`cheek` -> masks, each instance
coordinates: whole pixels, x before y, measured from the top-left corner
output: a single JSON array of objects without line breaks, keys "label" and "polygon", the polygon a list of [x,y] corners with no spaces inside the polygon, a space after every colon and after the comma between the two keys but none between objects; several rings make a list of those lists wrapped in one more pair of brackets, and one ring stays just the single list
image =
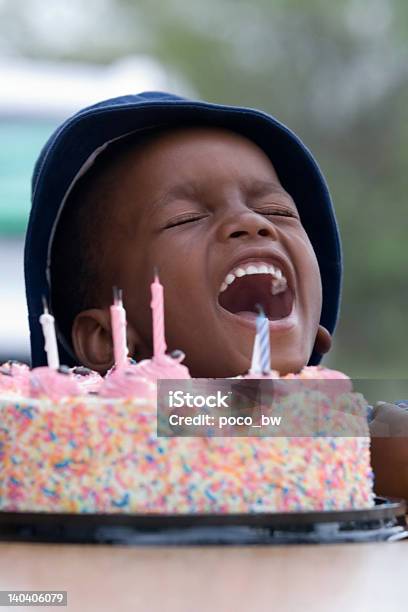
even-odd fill
[{"label": "cheek", "polygon": [[155,266],[158,271],[160,281],[164,287],[164,299],[166,338],[169,348],[179,348],[191,352],[195,345],[200,345],[200,330],[208,326],[208,310],[203,278],[205,274],[205,255],[204,248],[198,239],[191,241],[182,236],[172,236],[170,234],[166,237],[154,238],[150,241],[135,238],[121,250],[120,280],[120,284],[124,291],[124,298],[129,322],[137,332],[148,353],[152,342],[151,286],[153,280]]},{"label": "cheek", "polygon": [[318,313],[316,316],[320,317],[322,301],[322,288],[320,271],[316,255],[309,239],[304,229],[301,228],[286,237],[285,241],[285,245],[295,267],[295,271],[297,278],[297,282],[301,293],[300,297],[309,310],[313,310]]},{"label": "cheek", "polygon": [[319,265],[314,251],[311,246],[310,247],[305,255],[305,260],[307,264],[307,275],[311,286],[315,294],[319,299],[320,302],[322,298],[322,290],[321,277]]},{"label": "cheek", "polygon": [[182,290],[187,290],[190,285],[194,285],[201,280],[205,265],[205,254],[200,237],[186,231],[173,231],[169,230],[166,234],[153,241],[149,249],[148,257],[151,268],[158,266],[160,278],[163,278],[163,284],[168,284],[170,289],[175,289],[179,292]]},{"label": "cheek", "polygon": [[164,292],[166,315],[166,332],[169,342],[178,345],[182,342],[183,346],[178,347],[185,349],[188,345],[191,352],[193,343],[202,345],[203,333],[207,334],[213,326],[213,310],[211,303],[213,299],[209,274],[207,242],[203,236],[191,236],[189,232],[173,232],[170,240],[158,240],[151,252],[150,259],[157,258],[161,280],[164,286]]},{"label": "cheek", "polygon": [[317,259],[311,246],[305,254],[304,260],[305,264],[304,269],[304,273],[307,281],[304,285],[304,289],[307,294],[307,298],[310,309],[314,314],[314,318],[319,322],[322,304],[322,288],[320,271]]},{"label": "cheek", "polygon": [[322,289],[320,269],[314,252],[310,247],[308,262],[307,272],[306,272],[308,280],[305,290],[307,294],[306,298],[308,306],[308,314],[311,325],[311,334],[314,340],[315,332],[320,321],[322,306]]},{"label": "cheek", "polygon": [[145,253],[144,264],[146,269],[152,271],[146,276],[148,288],[150,284],[149,275],[153,276],[153,269],[157,267],[160,280],[164,288],[164,300],[166,324],[166,335],[171,343],[175,336],[186,333],[191,334],[197,326],[197,322],[205,316],[202,310],[205,303],[205,291],[203,291],[203,251],[200,247],[200,243],[196,239],[195,244],[180,232],[170,232],[166,235],[152,241]]}]

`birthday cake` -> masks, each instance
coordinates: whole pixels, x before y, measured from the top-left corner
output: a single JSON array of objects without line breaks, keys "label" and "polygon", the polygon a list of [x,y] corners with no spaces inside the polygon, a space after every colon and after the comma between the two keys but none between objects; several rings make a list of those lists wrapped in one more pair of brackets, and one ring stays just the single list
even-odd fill
[{"label": "birthday cake", "polygon": [[[368,431],[365,436],[277,437],[158,437],[156,431],[156,397],[155,382],[161,375],[171,378],[187,378],[189,371],[177,360],[167,356],[159,362],[150,361],[113,372],[104,379],[86,370],[53,371],[49,368],[37,368],[31,371],[26,366],[7,364],[1,368],[0,431],[0,509],[4,511],[34,511],[84,513],[226,513],[263,511],[336,510],[371,507],[373,503]],[[322,399],[317,391],[307,391],[305,396],[299,388],[284,401],[308,411],[315,401]],[[337,400],[353,409],[365,409],[362,395],[345,390]],[[294,380],[337,376],[333,371],[322,368],[306,368]]]},{"label": "birthday cake", "polygon": [[[126,323],[120,299],[117,295],[111,311],[115,365],[104,377],[83,367],[60,368],[52,317],[46,310],[42,317],[49,366],[30,369],[23,364],[9,362],[0,367],[0,511],[24,512],[85,513],[231,513],[336,510],[371,507],[374,503],[365,399],[353,391],[350,379],[341,373],[319,367],[306,367],[299,373],[281,377],[266,364],[235,380],[246,385],[257,378],[272,380],[275,387],[278,409],[295,429],[282,430],[279,437],[268,436],[268,431],[255,435],[213,437],[209,436],[158,436],[157,429],[156,385],[159,379],[183,379],[195,384],[183,362],[184,356],[180,351],[167,356],[162,317],[153,312],[154,356],[136,364],[127,358]],[[317,406],[320,417],[318,437],[303,431],[302,427]],[[333,393],[319,387],[318,380],[332,380],[335,384]],[[334,435],[326,420],[334,416],[340,426]]]}]

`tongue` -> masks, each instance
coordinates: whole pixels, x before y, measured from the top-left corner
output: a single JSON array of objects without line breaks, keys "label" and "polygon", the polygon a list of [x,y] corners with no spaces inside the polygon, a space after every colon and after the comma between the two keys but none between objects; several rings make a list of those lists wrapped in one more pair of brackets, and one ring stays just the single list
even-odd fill
[{"label": "tongue", "polygon": [[258,315],[258,304],[262,307],[269,320],[278,320],[284,318],[289,315],[292,308],[293,300],[293,296],[289,288],[273,296],[272,289],[271,276],[266,274],[259,274],[257,275],[246,275],[237,279],[223,292],[219,295],[219,302],[221,306],[230,312],[244,317],[248,319],[253,320]]},{"label": "tongue", "polygon": [[249,320],[255,320],[257,317],[257,313],[250,311],[240,311],[236,313],[237,315]]}]

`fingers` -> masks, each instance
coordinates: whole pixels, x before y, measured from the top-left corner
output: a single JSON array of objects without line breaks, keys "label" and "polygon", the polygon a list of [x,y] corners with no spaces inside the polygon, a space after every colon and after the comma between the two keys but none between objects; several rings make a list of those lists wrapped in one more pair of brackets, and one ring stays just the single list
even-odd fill
[{"label": "fingers", "polygon": [[379,402],[374,406],[372,414],[373,418],[369,425],[370,429],[370,433],[372,437],[388,437],[392,438],[397,437],[407,437],[407,447],[408,445],[408,412],[399,407],[394,404],[385,402]]}]

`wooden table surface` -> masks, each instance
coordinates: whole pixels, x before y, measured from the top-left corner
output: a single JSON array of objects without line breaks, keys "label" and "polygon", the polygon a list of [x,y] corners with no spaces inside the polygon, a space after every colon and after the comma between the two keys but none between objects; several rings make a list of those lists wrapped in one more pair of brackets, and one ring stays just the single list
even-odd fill
[{"label": "wooden table surface", "polygon": [[[7,543],[0,543],[0,590],[68,590],[68,607],[50,607],[46,609],[85,612],[121,611],[166,612],[196,612],[207,609],[215,612],[266,611],[293,612],[391,612],[408,610],[408,541],[392,543],[282,546],[260,547],[140,547]],[[45,609],[19,607],[0,609],[21,610]]]}]

